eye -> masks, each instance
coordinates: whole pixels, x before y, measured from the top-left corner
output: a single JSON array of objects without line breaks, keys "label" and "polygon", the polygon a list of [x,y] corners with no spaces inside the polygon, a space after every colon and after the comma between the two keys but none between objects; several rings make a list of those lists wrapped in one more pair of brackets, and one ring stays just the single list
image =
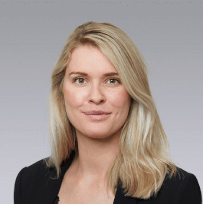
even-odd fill
[{"label": "eye", "polygon": [[113,78],[109,78],[111,79],[108,79],[107,84],[109,80],[112,85],[113,84],[121,83],[119,79]]},{"label": "eye", "polygon": [[87,81],[83,78],[79,77],[75,78],[74,77],[73,81],[78,83],[79,84],[85,84],[82,82]]}]

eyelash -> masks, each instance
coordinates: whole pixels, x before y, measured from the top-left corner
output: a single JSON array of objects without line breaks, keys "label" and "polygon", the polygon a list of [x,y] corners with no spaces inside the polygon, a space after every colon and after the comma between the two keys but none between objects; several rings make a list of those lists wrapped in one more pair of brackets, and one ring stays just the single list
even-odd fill
[{"label": "eyelash", "polygon": [[[115,78],[109,78],[108,81],[114,79],[112,80],[116,80],[118,83],[119,85],[121,82],[119,79]],[[85,79],[81,77],[77,77],[73,79],[73,82],[75,82],[79,79],[81,79],[85,80]],[[77,83],[80,84],[84,84],[82,83]],[[117,83],[112,83],[115,84]]]}]

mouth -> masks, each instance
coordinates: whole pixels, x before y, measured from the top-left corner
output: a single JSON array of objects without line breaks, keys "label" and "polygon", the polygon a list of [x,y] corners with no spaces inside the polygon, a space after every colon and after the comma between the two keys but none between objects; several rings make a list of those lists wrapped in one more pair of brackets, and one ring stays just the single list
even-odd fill
[{"label": "mouth", "polygon": [[111,113],[112,112],[97,111],[91,111],[87,112],[84,112],[85,115],[90,119],[94,121],[97,121],[104,120],[109,117],[109,116]]},{"label": "mouth", "polygon": [[111,112],[107,112],[99,110],[98,111],[94,110],[92,111],[84,112],[85,115],[107,115],[111,114]]}]

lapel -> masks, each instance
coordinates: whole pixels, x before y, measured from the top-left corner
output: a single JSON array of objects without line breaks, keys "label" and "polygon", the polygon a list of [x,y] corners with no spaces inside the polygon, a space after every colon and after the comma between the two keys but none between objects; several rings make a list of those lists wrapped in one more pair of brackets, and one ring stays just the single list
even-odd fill
[{"label": "lapel", "polygon": [[[54,204],[55,199],[56,201],[56,196],[57,196],[60,189],[61,184],[65,173],[71,164],[75,154],[75,152],[73,151],[68,159],[62,163],[61,168],[61,172],[59,178],[60,179],[51,179],[52,176],[52,178],[56,177],[56,171],[54,168],[49,171],[45,180],[44,179],[45,186],[41,186],[43,187],[42,188],[41,192],[39,196],[36,200],[35,204],[41,203],[48,204]],[[128,196],[124,196],[124,192],[121,186],[122,186],[120,179],[119,180],[115,197],[113,204],[136,204],[136,198],[133,198]],[[45,191],[44,188],[44,187],[45,187]]]},{"label": "lapel", "polygon": [[38,203],[49,204],[54,204],[54,202],[58,193],[59,192],[62,181],[65,174],[65,173],[69,167],[74,157],[74,152],[72,152],[69,158],[70,159],[68,159],[62,163],[61,168],[61,172],[58,179],[54,179],[52,178],[56,178],[57,173],[55,168],[50,168],[47,173],[45,177],[46,178],[43,178],[41,189],[38,189],[38,192],[41,192],[37,194],[34,200],[35,200],[34,204],[40,204]]},{"label": "lapel", "polygon": [[119,178],[119,180],[116,193],[115,198],[113,204],[136,204],[137,202],[136,203],[136,198],[130,197],[131,196],[126,196],[124,195],[124,191],[121,186],[122,186],[122,184],[120,180]]}]

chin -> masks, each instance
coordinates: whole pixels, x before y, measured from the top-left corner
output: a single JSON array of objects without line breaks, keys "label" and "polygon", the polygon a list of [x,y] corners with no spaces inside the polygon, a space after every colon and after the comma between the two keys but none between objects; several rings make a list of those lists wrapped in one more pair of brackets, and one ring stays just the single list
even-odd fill
[{"label": "chin", "polygon": [[79,134],[84,136],[85,137],[91,138],[94,139],[105,139],[110,137],[112,136],[108,133],[111,131],[107,131],[103,132],[100,130],[96,130],[98,131],[86,131],[88,132],[84,131],[80,132]]},{"label": "chin", "polygon": [[105,133],[97,132],[92,132],[86,135],[89,137],[94,138],[96,139],[97,138],[106,138],[110,136]]},{"label": "chin", "polygon": [[103,139],[107,140],[112,139],[115,135],[117,133],[110,133],[110,131],[101,133],[101,131],[99,132],[91,132],[88,136],[89,138],[96,139]]}]

